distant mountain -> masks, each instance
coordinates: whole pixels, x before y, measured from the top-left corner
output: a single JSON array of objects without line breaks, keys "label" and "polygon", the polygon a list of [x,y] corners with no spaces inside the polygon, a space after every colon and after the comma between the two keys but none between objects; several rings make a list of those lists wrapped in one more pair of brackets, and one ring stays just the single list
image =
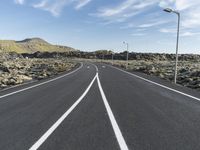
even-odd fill
[{"label": "distant mountain", "polygon": [[75,51],[75,49],[70,47],[57,45],[53,45],[49,43],[42,39],[38,38],[29,38],[21,41],[7,40],[0,40],[0,52],[9,52],[26,53],[33,53],[37,51],[44,52],[62,52]]}]

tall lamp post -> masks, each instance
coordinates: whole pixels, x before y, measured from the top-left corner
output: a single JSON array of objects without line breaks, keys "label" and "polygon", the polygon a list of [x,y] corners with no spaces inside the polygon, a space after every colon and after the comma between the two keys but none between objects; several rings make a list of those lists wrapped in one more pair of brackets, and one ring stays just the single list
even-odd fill
[{"label": "tall lamp post", "polygon": [[112,51],[112,66],[114,63],[114,51]]},{"label": "tall lamp post", "polygon": [[165,8],[164,11],[169,13],[173,13],[177,14],[178,18],[177,34],[176,49],[176,58],[175,67],[174,80],[175,85],[177,81],[177,71],[178,57],[179,42],[179,38],[180,24],[180,13],[177,11],[173,10],[169,8]]},{"label": "tall lamp post", "polygon": [[129,52],[129,44],[127,42],[123,42],[124,45],[125,43],[127,47],[127,51],[126,62],[126,69],[128,69],[128,64]]}]

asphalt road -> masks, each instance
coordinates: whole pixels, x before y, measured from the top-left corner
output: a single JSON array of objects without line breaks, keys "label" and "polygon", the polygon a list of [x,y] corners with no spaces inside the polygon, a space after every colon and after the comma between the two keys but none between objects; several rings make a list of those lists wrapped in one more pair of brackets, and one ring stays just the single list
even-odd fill
[{"label": "asphalt road", "polygon": [[200,150],[200,93],[156,78],[136,73],[129,73],[105,64],[96,64],[84,63],[83,65],[69,73],[64,74],[54,78],[24,85],[5,90],[0,92],[0,150],[37,150],[116,150]]}]

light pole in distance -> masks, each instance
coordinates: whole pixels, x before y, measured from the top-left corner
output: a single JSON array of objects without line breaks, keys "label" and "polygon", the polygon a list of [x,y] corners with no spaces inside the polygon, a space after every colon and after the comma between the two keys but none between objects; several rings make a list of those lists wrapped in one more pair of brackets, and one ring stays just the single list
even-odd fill
[{"label": "light pole in distance", "polygon": [[179,38],[180,24],[180,13],[179,12],[169,8],[165,8],[164,11],[169,13],[173,13],[177,14],[178,18],[177,34],[176,49],[176,58],[175,67],[174,80],[175,85],[177,81],[177,70],[178,60],[178,56],[179,42]]},{"label": "light pole in distance", "polygon": [[126,69],[128,69],[128,64],[129,52],[129,44],[127,42],[123,42],[123,44],[125,44],[127,48],[127,52],[126,61]]},{"label": "light pole in distance", "polygon": [[114,51],[112,51],[112,66],[114,63]]}]

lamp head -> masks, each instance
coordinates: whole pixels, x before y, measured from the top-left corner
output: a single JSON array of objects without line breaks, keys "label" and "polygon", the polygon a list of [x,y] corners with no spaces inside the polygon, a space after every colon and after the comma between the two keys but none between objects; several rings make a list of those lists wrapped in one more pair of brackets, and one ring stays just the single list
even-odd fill
[{"label": "lamp head", "polygon": [[169,8],[165,8],[163,11],[170,13],[174,11],[173,10]]}]

